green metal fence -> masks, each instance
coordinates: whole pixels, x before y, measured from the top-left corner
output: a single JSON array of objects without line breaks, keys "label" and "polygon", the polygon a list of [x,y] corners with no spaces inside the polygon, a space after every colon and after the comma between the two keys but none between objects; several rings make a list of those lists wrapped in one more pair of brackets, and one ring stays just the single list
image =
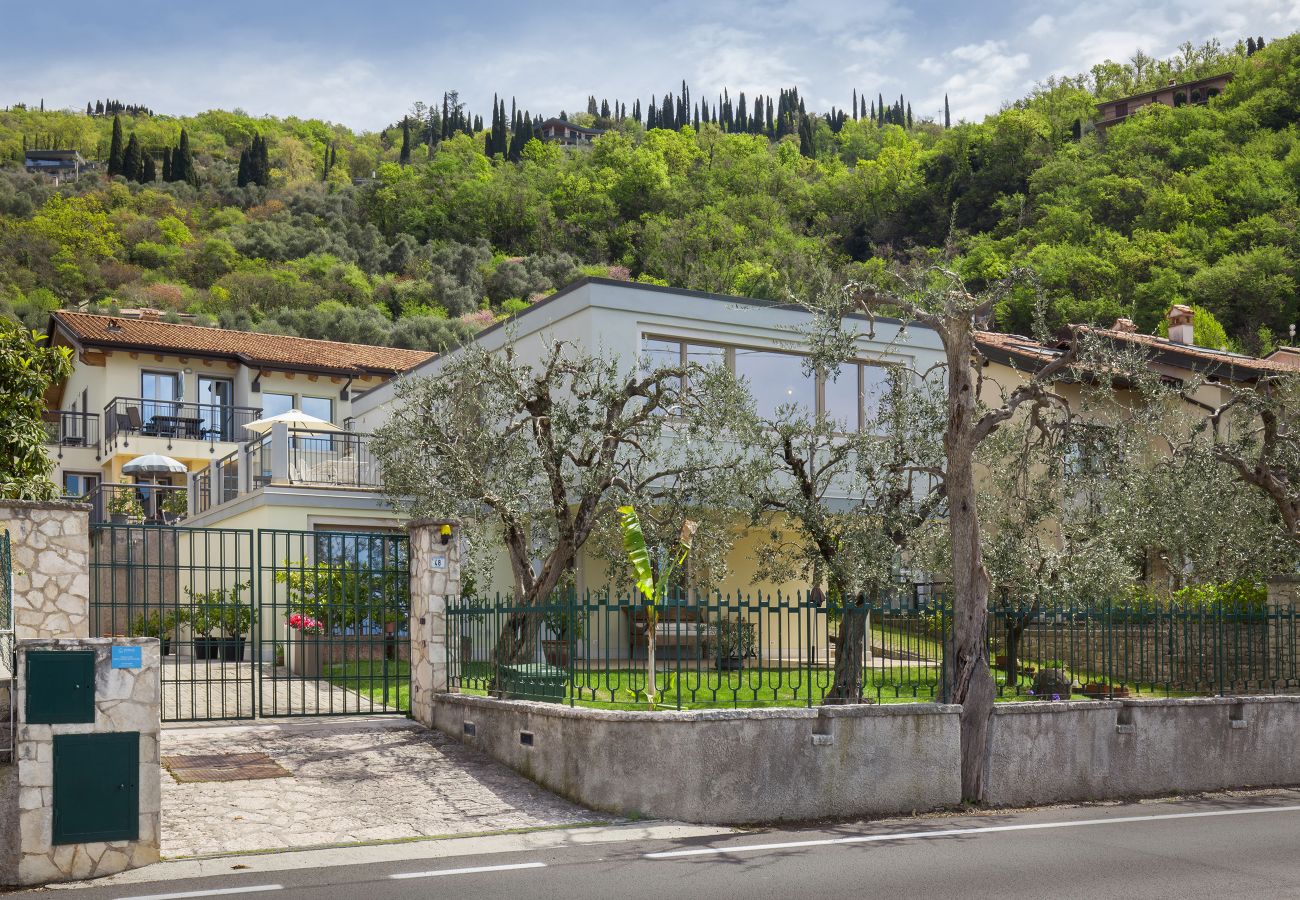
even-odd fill
[{"label": "green metal fence", "polygon": [[252,718],[256,715],[257,595],[253,532],[248,530],[147,525],[105,524],[92,528],[90,544],[90,611],[92,636],[148,636],[160,639],[161,661],[162,717],[164,721],[193,721]]},{"label": "green metal fence", "polygon": [[258,705],[262,716],[306,716],[409,712],[409,540],[406,535],[378,532],[261,530],[258,539],[262,626],[265,647]]},{"label": "green metal fence", "polygon": [[[941,663],[941,620],[935,620],[911,593],[867,599],[848,608],[849,623],[861,630],[861,651],[856,655],[862,678],[859,692],[844,697],[833,690],[843,611],[819,595],[770,593],[689,595],[671,598],[659,607],[654,627],[657,665],[654,690],[660,706],[682,708],[819,705],[834,695],[846,701],[931,699],[939,689]],[[648,681],[647,658],[649,626],[644,605],[631,594],[569,593],[555,595],[543,607],[521,607],[508,598],[461,598],[448,605],[448,670],[453,688],[464,692],[620,708],[645,708]],[[538,636],[523,652],[508,657],[497,648],[517,644],[531,633]]]},{"label": "green metal fence", "polygon": [[[817,705],[831,700],[889,702],[942,699],[944,644],[950,621],[950,605],[944,591],[926,587],[866,598],[848,608],[848,624],[863,629],[862,652],[841,667],[841,674],[860,668],[860,693],[850,697],[834,689],[844,613],[816,593],[695,594],[672,598],[657,611],[655,692],[659,706],[680,709],[727,707]],[[1300,690],[1295,610],[1187,608],[1171,604],[1104,604],[1048,609],[1043,603],[990,607],[987,622],[990,659],[1000,700],[1059,696],[1065,682],[1072,697],[1273,693]],[[557,593],[540,607],[521,607],[511,598],[460,598],[449,604],[447,620],[448,668],[453,691],[615,708],[646,708],[648,622],[644,606],[633,594]]]}]

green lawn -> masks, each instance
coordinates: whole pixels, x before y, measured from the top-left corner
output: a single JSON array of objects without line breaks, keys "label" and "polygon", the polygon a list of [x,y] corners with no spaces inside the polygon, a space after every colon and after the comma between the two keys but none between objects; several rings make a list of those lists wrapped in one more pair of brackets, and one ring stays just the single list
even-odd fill
[{"label": "green lawn", "polygon": [[349,690],[373,701],[377,709],[383,705],[402,710],[409,710],[409,664],[404,661],[355,661],[325,666],[323,676],[333,685]]}]

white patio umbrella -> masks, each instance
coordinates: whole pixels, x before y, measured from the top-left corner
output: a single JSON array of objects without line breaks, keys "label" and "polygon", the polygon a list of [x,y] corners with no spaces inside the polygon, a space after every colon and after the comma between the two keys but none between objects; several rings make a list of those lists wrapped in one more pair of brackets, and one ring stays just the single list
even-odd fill
[{"label": "white patio umbrella", "polygon": [[283,423],[287,425],[290,431],[334,432],[343,432],[341,428],[327,421],[305,413],[295,408],[280,414],[253,421],[243,427],[248,431],[257,435],[265,435],[277,424]]},{"label": "white patio umbrella", "polygon": [[162,475],[183,474],[188,472],[188,467],[176,459],[160,454],[153,453],[138,457],[123,465],[122,470],[123,474],[138,476],[144,475],[155,476]]}]

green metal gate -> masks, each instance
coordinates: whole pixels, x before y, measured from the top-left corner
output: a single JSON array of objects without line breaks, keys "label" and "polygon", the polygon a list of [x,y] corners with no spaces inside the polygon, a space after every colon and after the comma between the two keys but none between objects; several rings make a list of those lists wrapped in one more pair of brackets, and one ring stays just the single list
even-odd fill
[{"label": "green metal gate", "polygon": [[409,712],[409,545],[406,535],[376,532],[259,530],[108,524],[94,528],[91,539],[91,629],[94,636],[151,636],[160,638],[162,653],[163,721],[194,721],[372,713]]},{"label": "green metal gate", "polygon": [[262,640],[271,644],[273,659],[265,662],[260,683],[259,705],[262,716],[301,716],[388,713],[406,714],[409,710],[409,541],[406,535],[374,531],[298,531],[262,529],[259,533],[258,562],[261,581]]},{"label": "green metal gate", "polygon": [[256,714],[257,640],[254,624],[257,617],[254,536],[251,530],[143,525],[108,524],[94,528],[91,537],[91,633],[95,636],[149,636],[161,639],[162,721],[194,721],[253,718]]}]

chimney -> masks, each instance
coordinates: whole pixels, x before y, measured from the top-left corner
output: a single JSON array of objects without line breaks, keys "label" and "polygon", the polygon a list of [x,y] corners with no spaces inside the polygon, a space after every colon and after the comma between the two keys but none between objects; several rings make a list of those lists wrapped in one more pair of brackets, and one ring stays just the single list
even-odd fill
[{"label": "chimney", "polygon": [[1170,342],[1191,346],[1195,346],[1193,323],[1193,310],[1188,306],[1180,304],[1174,304],[1167,313],[1168,335]]},{"label": "chimney", "polygon": [[1118,318],[1114,323],[1111,330],[1118,332],[1130,334],[1137,332],[1137,326],[1131,319],[1125,318]]}]

